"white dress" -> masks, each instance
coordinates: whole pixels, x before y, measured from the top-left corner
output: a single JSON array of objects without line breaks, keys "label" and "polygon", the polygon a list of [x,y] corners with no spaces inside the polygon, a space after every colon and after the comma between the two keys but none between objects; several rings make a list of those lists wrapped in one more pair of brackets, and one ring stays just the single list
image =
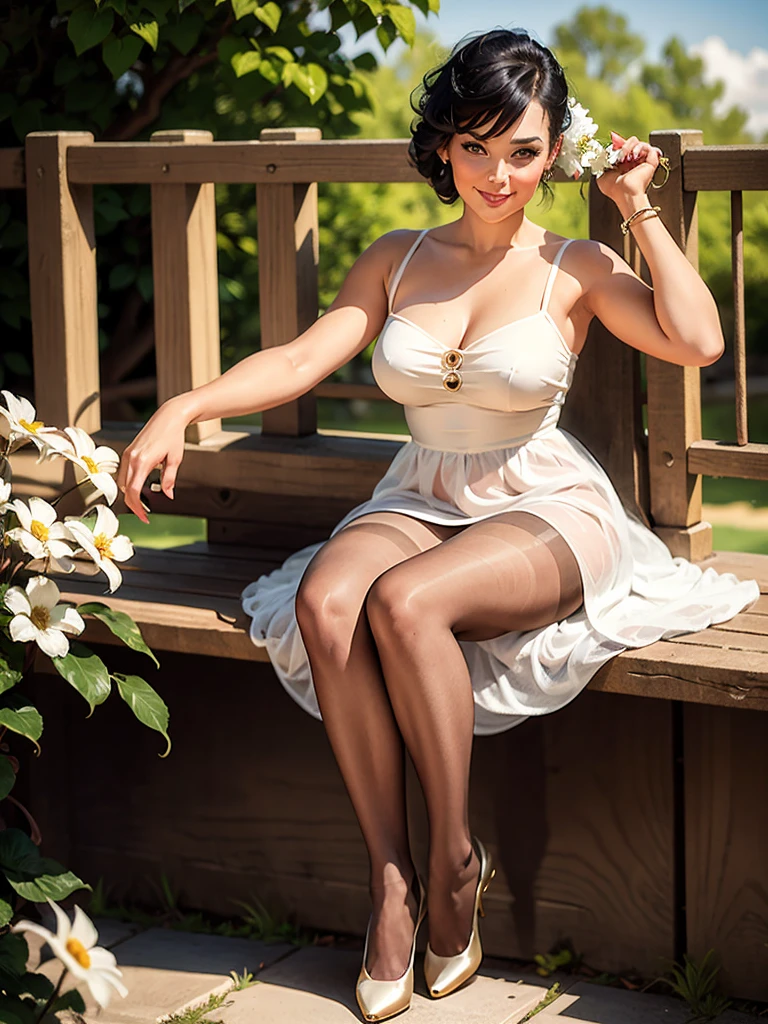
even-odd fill
[{"label": "white dress", "polygon": [[[522,510],[540,517],[563,536],[576,558],[582,577],[584,601],[578,610],[561,621],[529,631],[511,631],[490,640],[459,642],[469,669],[475,704],[475,735],[500,733],[532,716],[553,712],[574,699],[604,663],[621,651],[725,622],[759,598],[759,584],[673,557],[663,542],[622,502],[602,467],[578,439],[556,425],[579,358],[567,345],[547,308],[561,255],[571,240],[566,240],[556,253],[538,313],[505,325],[459,349],[450,349],[417,325],[391,311],[397,284],[426,230],[419,234],[396,272],[390,291],[389,314],[374,350],[371,369],[380,388],[403,407],[412,439],[402,445],[369,499],[351,510],[331,532],[332,537],[351,520],[371,512],[396,511],[437,524],[472,524],[504,511]],[[266,647],[279,680],[299,705],[316,718],[321,719],[305,647],[295,617],[295,595],[304,570],[324,541],[297,550],[277,569],[244,587],[241,606],[252,617],[250,636],[254,644]]]}]

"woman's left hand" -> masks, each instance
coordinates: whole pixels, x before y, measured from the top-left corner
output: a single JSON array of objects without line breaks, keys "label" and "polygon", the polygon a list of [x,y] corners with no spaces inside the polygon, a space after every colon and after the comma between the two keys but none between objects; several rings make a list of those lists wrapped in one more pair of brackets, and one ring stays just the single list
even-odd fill
[{"label": "woman's left hand", "polygon": [[613,167],[605,170],[597,179],[597,185],[602,193],[617,202],[623,197],[644,194],[649,187],[662,154],[660,149],[640,140],[635,135],[626,139],[615,132],[611,132],[613,148],[621,150],[619,159]]}]

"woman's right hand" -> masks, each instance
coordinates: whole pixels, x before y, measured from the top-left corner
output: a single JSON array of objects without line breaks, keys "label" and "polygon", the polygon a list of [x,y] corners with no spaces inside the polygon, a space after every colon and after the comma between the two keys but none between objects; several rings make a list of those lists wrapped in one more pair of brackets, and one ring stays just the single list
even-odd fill
[{"label": "woman's right hand", "polygon": [[171,400],[164,403],[150,418],[131,443],[123,451],[117,475],[117,487],[123,492],[125,504],[142,522],[150,523],[141,501],[141,492],[149,475],[155,467],[162,466],[161,489],[172,500],[177,471],[184,454],[185,430],[189,420]]}]

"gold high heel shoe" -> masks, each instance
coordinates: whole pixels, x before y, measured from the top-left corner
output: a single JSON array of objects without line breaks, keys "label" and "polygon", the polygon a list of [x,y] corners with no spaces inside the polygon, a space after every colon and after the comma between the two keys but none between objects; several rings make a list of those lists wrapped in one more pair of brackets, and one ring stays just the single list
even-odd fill
[{"label": "gold high heel shoe", "polygon": [[490,856],[479,839],[473,835],[472,840],[476,852],[480,860],[480,869],[477,884],[472,928],[468,944],[462,952],[453,956],[442,956],[435,954],[427,942],[424,964],[424,973],[430,995],[436,998],[444,996],[452,992],[472,976],[480,966],[483,955],[478,926],[478,914],[484,917],[483,895],[496,873]]},{"label": "gold high heel shoe", "polygon": [[419,902],[410,957],[409,966],[401,977],[391,980],[379,980],[371,978],[366,968],[370,919],[367,927],[363,959],[356,987],[357,1002],[366,1021],[382,1021],[408,1008],[412,999],[414,978],[413,966],[417,935],[421,923],[426,913],[426,892],[420,875],[416,872],[419,888]]}]

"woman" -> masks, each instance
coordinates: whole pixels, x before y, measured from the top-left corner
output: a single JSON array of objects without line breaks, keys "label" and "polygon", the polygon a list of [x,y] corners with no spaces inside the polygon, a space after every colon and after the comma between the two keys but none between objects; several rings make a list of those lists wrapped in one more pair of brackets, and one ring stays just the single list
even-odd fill
[{"label": "woman", "polygon": [[[305,548],[242,591],[254,643],[266,645],[282,683],[307,712],[322,718],[361,827],[370,858],[371,916],[356,994],[366,1020],[384,1020],[411,1003],[416,932],[429,903],[429,938],[424,968],[431,996],[445,996],[477,971],[482,955],[476,919],[493,872],[490,856],[468,825],[468,780],[473,734],[491,734],[563,706],[580,692],[597,669],[617,652],[728,619],[758,597],[757,584],[672,558],[664,544],[622,504],[604,471],[584,446],[556,425],[590,322],[596,315],[617,338],[649,354],[681,365],[706,366],[719,358],[725,347],[715,301],[650,206],[646,193],[660,156],[647,142],[613,136],[622,159],[597,182],[632,230],[652,273],[651,289],[606,244],[557,237],[526,218],[525,207],[551,172],[570,119],[566,76],[552,53],[523,33],[498,30],[470,39],[426,79],[410,150],[412,160],[445,202],[464,201],[461,218],[436,230],[389,232],[361,254],[327,312],[293,342],[249,356],[215,381],[164,403],[125,452],[118,476],[128,506],[146,522],[138,494],[150,469],[164,462],[163,489],[171,497],[187,423],[269,409],[309,390],[377,338],[372,367],[381,389],[405,407],[412,440],[403,445],[369,500],[351,511],[324,542]],[[413,867],[406,830],[404,748],[408,747],[426,796],[430,833],[428,893]]]}]

